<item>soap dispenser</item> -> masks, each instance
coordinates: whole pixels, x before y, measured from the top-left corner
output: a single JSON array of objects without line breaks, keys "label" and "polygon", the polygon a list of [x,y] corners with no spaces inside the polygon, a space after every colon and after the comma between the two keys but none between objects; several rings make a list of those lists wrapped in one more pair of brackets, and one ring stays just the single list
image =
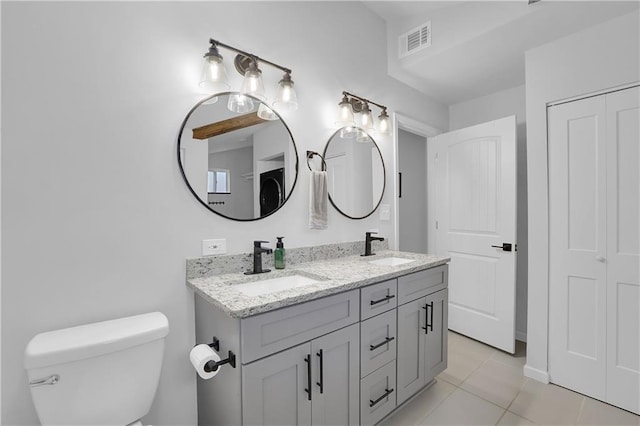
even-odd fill
[{"label": "soap dispenser", "polygon": [[274,265],[276,269],[285,269],[285,251],[284,246],[282,240],[285,237],[277,237],[277,241],[276,248],[274,251]]}]

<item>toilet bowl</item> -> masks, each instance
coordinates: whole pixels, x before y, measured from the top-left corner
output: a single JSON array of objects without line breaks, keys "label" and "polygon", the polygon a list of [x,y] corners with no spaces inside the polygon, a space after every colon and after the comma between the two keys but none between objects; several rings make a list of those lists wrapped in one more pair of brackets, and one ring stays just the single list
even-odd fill
[{"label": "toilet bowl", "polygon": [[164,350],[164,341],[169,329],[167,317],[159,312],[145,314],[95,323],[37,334],[28,344],[25,351],[24,365],[28,373],[29,385],[36,412],[42,425],[91,425],[142,426],[139,420],[149,412],[159,382]]}]

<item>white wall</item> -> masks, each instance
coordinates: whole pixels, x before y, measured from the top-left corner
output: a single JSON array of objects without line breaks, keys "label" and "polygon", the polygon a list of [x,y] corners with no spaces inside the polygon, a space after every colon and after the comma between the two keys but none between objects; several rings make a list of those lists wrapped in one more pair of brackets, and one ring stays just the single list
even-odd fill
[{"label": "white wall", "polygon": [[[362,221],[347,220],[329,208],[329,230],[307,230],[308,173],[303,153],[308,149],[320,152],[333,131],[333,112],[344,89],[387,105],[391,111],[413,111],[412,117],[440,128],[448,128],[448,109],[387,76],[384,22],[358,2],[66,2],[2,2],[2,246],[2,408],[2,424],[35,424],[36,420],[23,367],[23,350],[31,337],[42,331],[159,309],[169,317],[170,326],[160,387],[150,414],[143,420],[156,425],[196,424],[195,376],[188,361],[188,351],[194,344],[193,294],[185,287],[185,258],[198,257],[202,238],[227,238],[229,253],[250,251],[253,239],[275,240],[275,235],[284,235],[290,247],[363,239],[365,230],[376,227],[394,246],[394,222],[380,222],[377,213]],[[214,215],[193,198],[181,178],[176,158],[176,137],[185,114],[203,96],[196,92],[202,55],[207,49],[210,36],[292,68],[300,105],[299,111],[283,114],[298,144],[300,178],[291,198],[279,213],[257,222],[233,222]],[[390,177],[394,175],[391,138],[378,138]],[[262,72],[270,95],[281,75],[266,67]],[[222,50],[232,76],[232,53]],[[240,76],[234,76],[233,86],[239,87]],[[382,203],[391,204],[390,190]]]},{"label": "white wall", "polygon": [[631,83],[640,80],[640,42],[639,17],[637,11],[529,51],[526,54],[526,102],[528,183],[529,275],[528,284],[528,335],[526,375],[544,381],[548,380],[547,350],[548,346],[548,201],[546,105],[551,102]]},{"label": "white wall", "polygon": [[527,279],[528,275],[527,260],[528,253],[527,216],[527,180],[526,139],[525,87],[524,85],[449,106],[450,122],[449,130],[455,130],[516,114],[517,126],[517,237],[518,250],[517,254],[516,323],[516,339],[526,341],[527,327]]}]

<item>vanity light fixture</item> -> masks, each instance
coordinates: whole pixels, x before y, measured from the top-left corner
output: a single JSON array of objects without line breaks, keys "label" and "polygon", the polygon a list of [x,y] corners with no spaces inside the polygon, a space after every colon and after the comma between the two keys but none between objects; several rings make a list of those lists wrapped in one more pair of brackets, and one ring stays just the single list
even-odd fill
[{"label": "vanity light fixture", "polygon": [[[298,106],[294,83],[291,77],[292,70],[213,39],[209,39],[211,46],[204,56],[204,64],[200,82],[200,86],[215,92],[227,90],[229,85],[222,58],[218,50],[220,46],[236,53],[234,64],[236,69],[244,78],[239,96],[231,97],[228,104],[229,109],[235,112],[244,112],[248,105],[252,103],[249,98],[241,95],[249,95],[264,101],[266,100],[264,85],[262,79],[262,73],[258,64],[267,64],[284,72],[283,78],[279,81],[277,94],[272,106],[281,109],[296,110]],[[266,106],[263,110],[264,116],[275,114]]]},{"label": "vanity light fixture", "polygon": [[[350,134],[358,134],[355,128],[351,132],[349,128],[358,127],[368,133],[375,131],[374,120],[369,104],[375,105],[382,110],[379,116],[378,131],[382,134],[387,135],[391,134],[391,125],[386,106],[374,102],[370,100],[353,94],[349,92],[343,91],[343,96],[339,104],[338,119],[335,124],[340,127],[346,127],[341,135],[343,137],[350,137]],[[357,114],[354,119],[354,113]]]},{"label": "vanity light fixture", "polygon": [[212,92],[222,92],[227,91],[230,87],[227,74],[223,62],[223,57],[219,52],[215,44],[211,44],[210,48],[204,55],[204,62],[199,83],[200,87]]}]

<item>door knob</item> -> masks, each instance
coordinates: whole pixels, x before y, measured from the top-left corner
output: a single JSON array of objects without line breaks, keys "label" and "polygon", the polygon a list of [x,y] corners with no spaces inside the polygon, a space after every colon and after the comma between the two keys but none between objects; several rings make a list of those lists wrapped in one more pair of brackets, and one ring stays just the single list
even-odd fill
[{"label": "door knob", "polygon": [[602,256],[598,255],[595,258],[597,261],[602,263],[606,262],[606,258]]},{"label": "door knob", "polygon": [[512,249],[513,245],[510,243],[504,243],[501,245],[492,245],[490,246],[496,248],[500,248],[504,251],[508,251],[508,252],[512,251]]}]

